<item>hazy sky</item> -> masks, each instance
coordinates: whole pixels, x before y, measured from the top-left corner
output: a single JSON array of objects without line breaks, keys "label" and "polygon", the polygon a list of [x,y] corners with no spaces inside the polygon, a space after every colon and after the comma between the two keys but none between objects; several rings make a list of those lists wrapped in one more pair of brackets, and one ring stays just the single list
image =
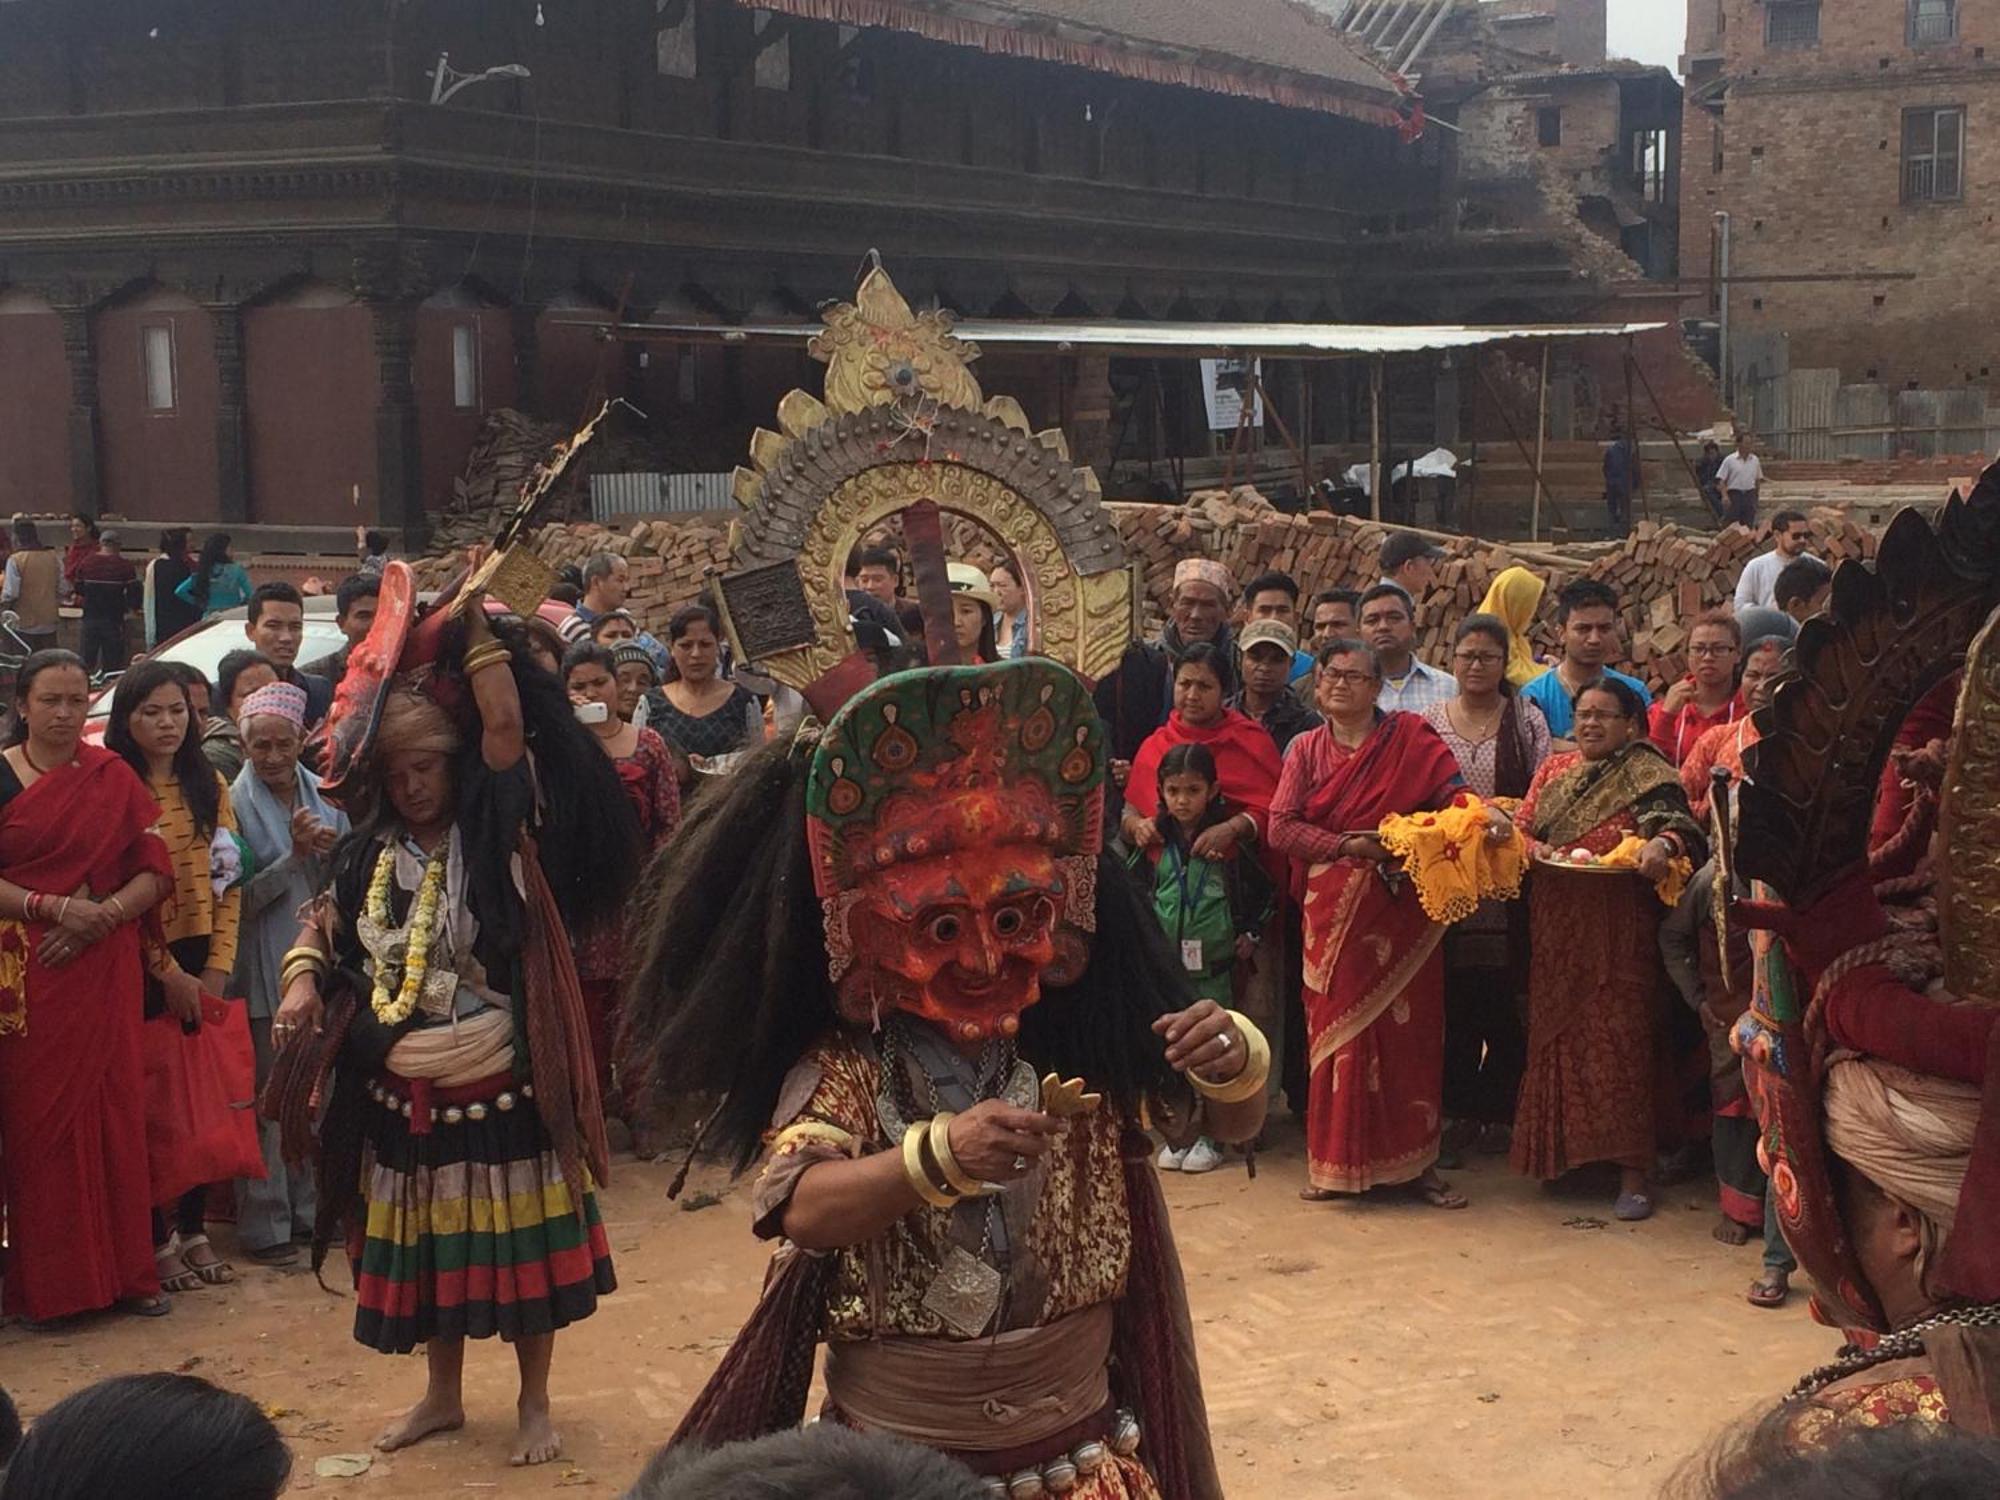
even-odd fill
[{"label": "hazy sky", "polygon": [[1677,0],[1608,0],[1608,49],[1613,56],[1623,56],[1675,68],[1685,38],[1685,6]]}]

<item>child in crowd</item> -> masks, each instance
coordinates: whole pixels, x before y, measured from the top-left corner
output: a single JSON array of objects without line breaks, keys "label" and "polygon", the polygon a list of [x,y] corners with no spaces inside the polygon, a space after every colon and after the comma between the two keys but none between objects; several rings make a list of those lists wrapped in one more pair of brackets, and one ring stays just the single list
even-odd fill
[{"label": "child in crowd", "polygon": [[[1163,839],[1151,849],[1133,852],[1129,864],[1143,880],[1148,874],[1154,912],[1179,955],[1195,995],[1238,1010],[1239,966],[1247,963],[1274,908],[1272,886],[1254,856],[1207,857],[1201,835],[1238,813],[1221,795],[1214,755],[1204,743],[1184,743],[1169,749],[1158,765],[1159,810],[1154,821]],[[1219,1146],[1204,1136],[1183,1151],[1164,1146],[1157,1161],[1162,1169],[1201,1173],[1211,1170],[1223,1159]]]}]

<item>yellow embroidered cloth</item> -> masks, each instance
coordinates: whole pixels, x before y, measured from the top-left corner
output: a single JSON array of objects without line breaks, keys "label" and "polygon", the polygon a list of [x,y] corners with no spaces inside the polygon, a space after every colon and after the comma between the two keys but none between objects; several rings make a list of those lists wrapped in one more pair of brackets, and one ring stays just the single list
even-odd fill
[{"label": "yellow embroidered cloth", "polygon": [[[1656,892],[1664,905],[1672,907],[1677,904],[1694,870],[1691,861],[1683,856],[1670,860],[1668,873],[1654,884]],[[1637,869],[1641,852],[1647,841],[1638,835],[1632,834],[1624,837],[1619,844],[1596,860],[1597,865],[1615,868]]]},{"label": "yellow embroidered cloth", "polygon": [[8,919],[0,921],[0,1035],[27,1033],[26,989],[28,960],[29,929],[23,922]]},{"label": "yellow embroidered cloth", "polygon": [[1385,817],[1378,828],[1378,836],[1412,879],[1424,911],[1433,922],[1448,925],[1470,918],[1483,900],[1517,898],[1528,860],[1528,843],[1517,828],[1506,842],[1496,842],[1488,837],[1490,804],[1468,793],[1461,803],[1438,811]]}]

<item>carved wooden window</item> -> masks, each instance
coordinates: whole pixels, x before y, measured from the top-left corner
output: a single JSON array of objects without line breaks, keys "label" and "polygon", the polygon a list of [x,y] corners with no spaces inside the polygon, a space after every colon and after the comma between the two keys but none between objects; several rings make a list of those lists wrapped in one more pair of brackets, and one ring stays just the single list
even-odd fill
[{"label": "carved wooden window", "polygon": [[1768,0],[1766,15],[1766,46],[1775,50],[1799,50],[1815,48],[1820,42],[1821,0]]},{"label": "carved wooden window", "polygon": [[452,327],[452,369],[454,406],[461,410],[477,410],[480,406],[480,351],[479,330],[476,323],[455,323]]},{"label": "carved wooden window", "polygon": [[1964,110],[1958,107],[1912,109],[1904,112],[1903,147],[1903,201],[1913,203],[1959,200],[1963,195]]},{"label": "carved wooden window", "polygon": [[140,331],[146,407],[150,412],[171,413],[177,409],[177,372],[174,324],[169,320],[141,325]]}]

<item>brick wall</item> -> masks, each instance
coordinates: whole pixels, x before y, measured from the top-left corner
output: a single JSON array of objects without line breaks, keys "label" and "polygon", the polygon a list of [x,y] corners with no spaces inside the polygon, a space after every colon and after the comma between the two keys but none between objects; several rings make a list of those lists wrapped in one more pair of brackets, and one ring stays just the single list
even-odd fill
[{"label": "brick wall", "polygon": [[[2000,190],[2000,0],[1960,0],[1957,41],[1940,46],[1910,46],[1904,0],[1822,0],[1819,46],[1788,50],[1766,45],[1767,0],[1721,0],[1721,75],[1729,82],[1718,134],[1713,115],[1690,102],[1683,162],[1682,265],[1689,282],[1702,280],[1709,265],[1713,213],[1725,209],[1732,217],[1732,325],[1741,333],[1787,334],[1792,367],[1838,367],[1846,380],[1909,386],[1993,385],[2000,370],[2000,333],[1987,318],[1968,318],[1967,288],[1986,284],[1995,243],[1994,197]],[[1903,143],[1908,110],[1963,108],[1965,125],[1961,191],[1949,201],[1908,201]],[[1718,0],[1689,0],[1691,50],[1703,32]],[[1816,275],[1823,280],[1755,280]]]}]

